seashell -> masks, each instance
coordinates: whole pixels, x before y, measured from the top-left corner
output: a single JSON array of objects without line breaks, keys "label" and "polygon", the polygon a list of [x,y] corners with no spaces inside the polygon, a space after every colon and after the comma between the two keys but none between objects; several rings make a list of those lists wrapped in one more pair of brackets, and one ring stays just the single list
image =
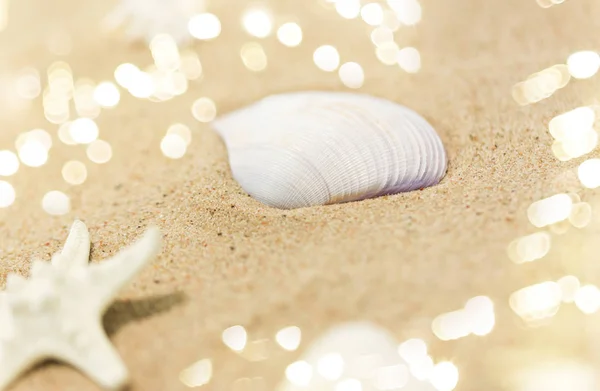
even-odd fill
[{"label": "seashell", "polygon": [[[419,362],[408,363],[400,356],[395,339],[385,330],[370,322],[349,322],[334,327],[312,343],[299,359],[287,367],[285,379],[279,384],[277,391],[298,391],[302,390],[321,391],[355,390],[368,391],[391,390],[414,391],[436,391],[430,380],[419,380],[413,374],[418,368]],[[425,353],[424,360],[429,357]]]},{"label": "seashell", "polygon": [[362,94],[331,92],[300,92],[273,95],[247,107],[228,114],[213,122],[213,127],[225,142],[233,176],[246,192],[264,204],[283,209],[288,209],[353,201],[419,189],[437,184],[445,174],[447,167],[447,156],[440,138],[428,122],[412,110],[387,100]]}]

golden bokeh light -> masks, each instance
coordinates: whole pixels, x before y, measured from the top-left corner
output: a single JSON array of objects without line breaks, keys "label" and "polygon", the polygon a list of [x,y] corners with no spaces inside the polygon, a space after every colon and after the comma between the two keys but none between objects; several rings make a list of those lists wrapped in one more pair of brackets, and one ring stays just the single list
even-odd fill
[{"label": "golden bokeh light", "polygon": [[95,87],[93,96],[95,101],[101,106],[107,108],[114,107],[119,103],[120,99],[120,93],[117,87],[114,83],[106,81],[108,82],[101,82]]},{"label": "golden bokeh light", "polygon": [[340,62],[340,56],[336,48],[330,45],[324,45],[319,47],[314,51],[313,56],[313,60],[316,66],[320,69],[327,72],[332,72],[336,70],[339,66]]},{"label": "golden bokeh light", "polygon": [[563,277],[557,281],[558,285],[560,286],[562,298],[562,303],[570,303],[574,302],[576,295],[580,288],[581,284],[578,278],[572,275],[568,275]]},{"label": "golden bokeh light", "polygon": [[212,99],[206,97],[202,97],[193,102],[191,110],[192,114],[196,120],[206,123],[210,122],[215,119],[217,113],[217,109],[216,105]]},{"label": "golden bokeh light", "polygon": [[394,41],[393,31],[389,27],[385,26],[379,26],[372,30],[370,37],[372,43],[376,46],[387,44]]},{"label": "golden bokeh light", "polygon": [[341,81],[346,87],[353,89],[357,89],[363,87],[365,77],[363,69],[361,65],[355,62],[347,62],[340,66],[338,73]]},{"label": "golden bokeh light", "polygon": [[296,386],[303,387],[307,386],[311,381],[313,374],[313,369],[311,365],[305,361],[296,361],[287,366],[285,372],[286,377],[289,382]]},{"label": "golden bokeh light", "polygon": [[585,314],[593,314],[597,312],[600,308],[600,290],[597,286],[593,285],[586,285],[578,289],[575,295],[574,300],[575,305]]},{"label": "golden bokeh light", "polygon": [[535,202],[530,205],[527,211],[528,218],[532,225],[541,228],[567,219],[571,213],[573,201],[571,197],[567,194],[561,193]]},{"label": "golden bokeh light", "polygon": [[224,344],[232,350],[238,352],[243,351],[246,346],[247,342],[247,333],[244,327],[240,325],[236,325],[225,329],[222,333],[222,340]]},{"label": "golden bokeh light", "polygon": [[580,51],[572,54],[568,57],[567,62],[568,69],[571,76],[577,79],[586,79],[595,75],[600,68],[600,55],[593,51]]},{"label": "golden bokeh light", "polygon": [[15,174],[19,168],[19,160],[16,154],[9,150],[0,150],[0,176],[11,176]]},{"label": "golden bokeh light", "polygon": [[48,191],[44,196],[42,200],[42,207],[45,212],[51,215],[63,215],[69,213],[71,206],[70,198],[62,192],[58,191]]},{"label": "golden bokeh light", "polygon": [[530,262],[543,258],[549,251],[551,246],[551,235],[547,232],[538,232],[533,234],[521,237],[512,241],[508,247],[508,253],[509,257],[514,263],[519,264]]},{"label": "golden bokeh light", "polygon": [[542,70],[531,75],[524,81],[513,86],[512,91],[513,98],[519,105],[526,105],[538,102],[549,97],[557,91],[567,85],[571,77],[568,71],[567,65],[563,64],[558,64]]},{"label": "golden bokeh light", "polygon": [[34,99],[40,95],[41,91],[41,85],[39,72],[35,68],[29,67],[20,71],[17,76],[15,88],[17,93],[21,98],[28,99]]},{"label": "golden bokeh light", "polygon": [[179,377],[180,381],[185,385],[190,388],[200,387],[209,383],[211,379],[213,374],[213,370],[212,361],[209,359],[203,359],[194,363],[180,372]]},{"label": "golden bokeh light", "polygon": [[246,32],[251,35],[258,38],[265,38],[271,34],[273,27],[273,22],[272,17],[269,11],[265,9],[250,9],[245,11],[242,19],[242,24]]},{"label": "golden bokeh light", "polygon": [[291,351],[295,351],[299,346],[301,342],[301,331],[299,327],[295,326],[291,326],[280,329],[275,336],[275,340],[284,350]]},{"label": "golden bokeh light", "polygon": [[140,72],[133,73],[128,88],[128,90],[132,96],[143,99],[152,96],[155,91],[155,87],[153,78],[149,73],[142,71],[138,71]]},{"label": "golden bokeh light", "polygon": [[89,160],[97,164],[102,164],[108,162],[112,157],[112,148],[109,143],[103,140],[95,140],[88,145],[86,149],[86,154]]},{"label": "golden bokeh light", "polygon": [[95,118],[100,114],[101,108],[94,98],[94,94],[96,86],[92,80],[86,79],[80,79],[75,83],[74,97],[73,95],[76,110],[80,117]]},{"label": "golden bokeh light", "polygon": [[337,13],[342,17],[346,19],[352,19],[356,18],[360,15],[361,9],[361,5],[360,0],[337,0],[335,3],[335,8]]},{"label": "golden bokeh light", "polygon": [[48,150],[43,143],[38,140],[32,139],[28,139],[18,150],[18,154],[19,158],[24,165],[31,167],[39,167],[43,165],[47,162],[48,158]]},{"label": "golden bokeh light", "polygon": [[582,185],[587,188],[594,189],[600,187],[600,159],[596,158],[592,158],[594,159],[589,159],[581,163],[577,171],[578,177]]},{"label": "golden bokeh light", "polygon": [[161,71],[170,72],[174,71],[180,67],[180,63],[181,61],[178,47],[176,42],[173,37],[167,34],[156,34],[151,41],[149,46],[156,68]]},{"label": "golden bokeh light", "polygon": [[61,173],[64,180],[68,183],[74,185],[78,185],[84,183],[87,178],[87,169],[84,163],[78,161],[72,160],[74,161],[69,161],[64,164]]},{"label": "golden bokeh light", "polygon": [[69,127],[69,132],[71,139],[75,142],[79,144],[88,144],[92,142],[97,139],[99,134],[99,130],[97,125],[93,119],[87,118],[78,118],[71,123]]},{"label": "golden bokeh light", "polygon": [[182,138],[186,143],[186,146],[190,144],[192,139],[192,135],[191,131],[188,126],[185,125],[180,123],[175,123],[168,127],[166,134],[168,135],[171,134],[175,134]]},{"label": "golden bokeh light", "polygon": [[382,27],[383,26],[384,26],[393,32],[397,31],[401,27],[401,23],[396,14],[393,10],[389,9],[388,10],[384,10]]},{"label": "golden bokeh light", "polygon": [[445,341],[455,340],[466,337],[471,334],[471,327],[469,323],[469,320],[464,310],[456,311],[445,313],[435,318],[432,323],[432,331],[440,340]]},{"label": "golden bokeh light", "polygon": [[373,376],[373,385],[378,390],[398,390],[406,386],[410,380],[410,373],[406,365],[400,364],[381,367],[375,370]]},{"label": "golden bokeh light", "polygon": [[592,208],[590,204],[585,202],[579,202],[573,204],[571,213],[568,219],[571,224],[576,228],[583,228],[587,226],[591,222],[592,216]]},{"label": "golden bokeh light", "polygon": [[387,3],[391,9],[395,11],[396,15],[401,23],[402,25],[410,26],[415,25],[420,22],[422,15],[422,9],[419,1],[415,0],[387,0]]},{"label": "golden bokeh light", "polygon": [[117,83],[122,87],[128,90],[132,84],[136,74],[140,72],[140,69],[136,66],[130,63],[125,63],[118,65],[114,72],[114,77]]},{"label": "golden bokeh light", "polygon": [[406,47],[399,50],[397,54],[397,62],[400,67],[401,68],[408,73],[417,73],[421,68],[421,57],[419,52],[416,48],[410,47]]},{"label": "golden bokeh light", "polygon": [[182,137],[177,134],[168,134],[163,137],[160,144],[160,148],[164,156],[173,159],[178,159],[182,158],[185,154],[187,150],[187,143]]},{"label": "golden bokeh light", "polygon": [[368,3],[361,7],[360,15],[363,21],[369,25],[374,26],[378,26],[382,24],[384,15],[382,6],[378,3]]},{"label": "golden bokeh light", "polygon": [[9,183],[5,181],[0,180],[0,208],[5,208],[13,204],[16,198],[16,193],[14,187]]},{"label": "golden bokeh light", "polygon": [[267,66],[268,63],[266,54],[263,48],[259,43],[253,42],[248,43],[244,44],[240,51],[240,55],[244,64],[246,68],[252,71],[257,72],[263,71]]},{"label": "golden bokeh light", "polygon": [[537,321],[554,316],[558,312],[562,299],[562,292],[559,284],[553,281],[549,281],[526,287],[513,293],[510,297],[509,302],[511,309],[519,316],[527,322],[532,322]]},{"label": "golden bokeh light", "polygon": [[317,372],[324,378],[328,380],[333,381],[339,379],[342,375],[344,371],[344,367],[345,363],[341,355],[337,353],[329,353],[319,358],[317,362]]},{"label": "golden bokeh light", "polygon": [[411,374],[417,379],[421,381],[427,381],[431,376],[432,372],[435,365],[432,356],[426,355],[420,359],[413,361],[409,363],[409,369]]},{"label": "golden bokeh light", "polygon": [[185,76],[189,80],[194,80],[199,79],[202,75],[203,70],[202,65],[197,54],[190,50],[182,51],[180,57],[180,70]]},{"label": "golden bokeh light", "polygon": [[363,391],[362,384],[359,380],[351,378],[347,379],[345,379],[340,381],[335,385],[334,390],[335,391]]},{"label": "golden bokeh light", "polygon": [[383,43],[376,47],[376,55],[379,61],[386,65],[393,65],[397,63],[398,59],[398,55],[400,50],[397,44],[393,42]]},{"label": "golden bokeh light", "polygon": [[434,366],[433,370],[429,379],[431,383],[437,391],[451,391],[455,389],[458,383],[459,379],[459,372],[457,367],[453,363],[449,362],[440,362]]},{"label": "golden bokeh light", "polygon": [[73,140],[71,136],[70,131],[71,122],[66,122],[62,124],[61,124],[58,129],[58,136],[61,142],[62,142],[67,145],[76,145],[77,143]]},{"label": "golden bokeh light", "polygon": [[412,338],[400,344],[398,348],[398,353],[402,359],[403,359],[410,365],[418,362],[424,359],[427,355],[428,351],[427,344],[421,339],[416,338]]},{"label": "golden bokeh light", "polygon": [[214,39],[220,35],[221,31],[221,23],[218,17],[211,13],[202,13],[192,17],[188,23],[188,30],[191,35],[195,38],[201,40],[210,40]]},{"label": "golden bokeh light", "polygon": [[0,32],[1,32],[6,29],[7,25],[8,25],[9,7],[9,0],[0,0]]},{"label": "golden bokeh light", "polygon": [[299,45],[302,41],[303,35],[301,27],[297,24],[292,22],[288,22],[280,26],[277,31],[277,37],[280,43],[288,47],[295,47]]}]

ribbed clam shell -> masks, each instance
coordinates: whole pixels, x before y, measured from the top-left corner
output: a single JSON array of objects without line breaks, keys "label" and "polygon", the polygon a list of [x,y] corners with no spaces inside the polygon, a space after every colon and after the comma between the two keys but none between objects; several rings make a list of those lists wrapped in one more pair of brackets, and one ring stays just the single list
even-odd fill
[{"label": "ribbed clam shell", "polygon": [[300,92],[273,95],[247,107],[228,114],[216,120],[213,125],[227,146],[232,174],[244,190],[262,203],[279,208],[288,209],[352,201],[389,194],[419,189],[437,184],[445,174],[447,167],[447,157],[440,138],[426,120],[408,108],[384,99],[355,93],[319,92]]}]

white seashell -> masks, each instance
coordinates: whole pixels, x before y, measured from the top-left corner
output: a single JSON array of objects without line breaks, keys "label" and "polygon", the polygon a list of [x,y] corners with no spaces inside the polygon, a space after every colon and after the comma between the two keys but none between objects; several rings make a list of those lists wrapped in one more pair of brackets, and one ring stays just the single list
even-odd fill
[{"label": "white seashell", "polygon": [[233,176],[247,193],[261,202],[270,206],[286,209],[353,201],[389,194],[419,189],[437,184],[445,174],[447,167],[447,157],[440,138],[426,120],[408,108],[384,99],[355,93],[319,92],[302,92],[274,95],[216,120],[213,125],[226,144]]},{"label": "white seashell", "polygon": [[285,378],[280,384],[276,391],[298,391],[302,390],[323,391],[355,390],[368,391],[391,390],[414,391],[435,391],[432,383],[426,380],[419,380],[412,375],[411,365],[401,358],[398,352],[398,345],[394,338],[385,330],[369,322],[352,322],[336,326],[312,343],[302,356],[287,367]]}]

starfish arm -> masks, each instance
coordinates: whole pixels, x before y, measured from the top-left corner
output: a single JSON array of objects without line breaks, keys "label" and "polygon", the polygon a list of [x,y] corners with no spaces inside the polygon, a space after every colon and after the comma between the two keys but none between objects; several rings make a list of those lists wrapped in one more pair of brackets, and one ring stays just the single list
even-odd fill
[{"label": "starfish arm", "polygon": [[0,390],[5,390],[10,385],[22,374],[36,363],[43,360],[43,356],[31,354],[26,354],[22,346],[20,346],[16,349],[12,348],[8,345],[4,344],[0,341]]},{"label": "starfish arm", "polygon": [[53,356],[75,367],[101,387],[110,390],[117,390],[123,388],[128,381],[129,375],[125,365],[118,353],[109,340],[99,323],[86,329],[85,332],[81,332],[79,337],[74,343],[60,347],[56,347]]},{"label": "starfish arm", "polygon": [[79,220],[75,220],[71,228],[65,244],[61,252],[55,255],[52,259],[52,265],[56,267],[67,269],[88,265],[90,252],[90,239],[88,230],[85,224]]},{"label": "starfish arm", "polygon": [[125,285],[153,258],[157,255],[161,248],[162,236],[159,229],[155,227],[151,227],[146,232],[141,239],[118,253],[114,256],[97,264],[90,265],[89,268],[90,277],[93,282],[96,291],[99,296],[101,307],[105,308],[117,294],[120,289]]}]

